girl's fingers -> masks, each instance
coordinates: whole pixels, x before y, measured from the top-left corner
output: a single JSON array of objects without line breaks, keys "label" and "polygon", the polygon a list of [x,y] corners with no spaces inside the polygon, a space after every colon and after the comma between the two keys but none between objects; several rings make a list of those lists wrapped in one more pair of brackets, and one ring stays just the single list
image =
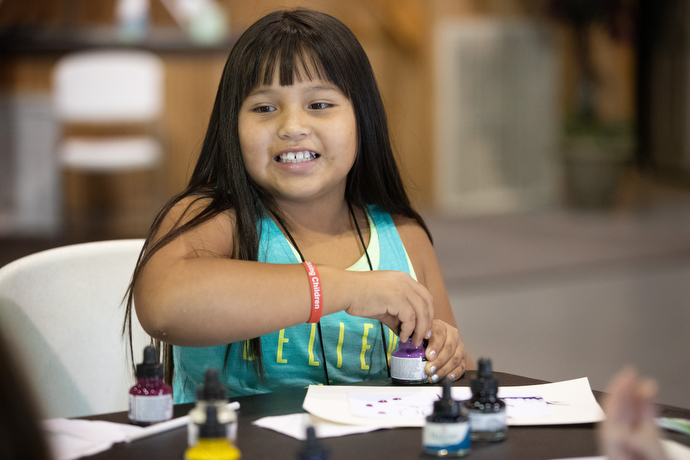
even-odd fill
[{"label": "girl's fingers", "polygon": [[426,352],[426,356],[428,361],[432,362],[439,358],[439,351],[443,350],[447,335],[446,330],[446,323],[442,321],[433,321],[431,329],[432,333],[427,345]]},{"label": "girl's fingers", "polygon": [[433,314],[433,305],[431,297],[427,290],[427,295],[413,296],[410,303],[415,312],[415,323],[414,328],[413,343],[417,346],[421,345],[422,341],[426,338],[432,326]]},{"label": "girl's fingers", "polygon": [[432,336],[427,347],[426,356],[429,361],[426,366],[426,371],[429,376],[429,380],[434,383],[439,381],[445,377],[452,374],[454,380],[463,375],[466,365],[466,353],[458,332],[456,328],[451,327],[441,320],[435,320],[433,324],[433,331]]},{"label": "girl's fingers", "polygon": [[430,374],[429,375],[429,382],[435,383],[441,380],[447,376],[453,373],[453,380],[463,375],[466,364],[464,354],[456,353],[439,368],[438,366],[440,360],[438,360],[429,367]]},{"label": "girl's fingers", "polygon": [[414,317],[406,316],[408,317],[405,319],[399,316],[400,322],[399,339],[401,342],[405,342],[413,335],[414,331],[415,324]]},{"label": "girl's fingers", "polygon": [[423,339],[428,336],[431,329],[431,324],[433,320],[433,298],[425,287],[410,278],[411,286],[411,290],[407,295],[400,308],[398,316],[402,324],[399,336],[403,342],[412,337],[413,343],[418,346],[422,343]]},{"label": "girl's fingers", "polygon": [[350,315],[376,319],[380,320],[394,331],[397,331],[401,341],[405,341],[412,337],[414,343],[418,345],[429,335],[434,313],[433,298],[427,289],[404,272],[390,271],[376,271],[361,273],[349,273],[345,275],[354,281],[344,292],[351,297],[345,310]]}]

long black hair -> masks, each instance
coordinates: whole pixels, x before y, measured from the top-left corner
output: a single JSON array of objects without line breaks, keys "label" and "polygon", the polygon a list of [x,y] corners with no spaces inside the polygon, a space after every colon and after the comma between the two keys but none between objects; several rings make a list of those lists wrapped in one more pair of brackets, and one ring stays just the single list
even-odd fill
[{"label": "long black hair", "polygon": [[[138,283],[143,267],[158,250],[182,234],[231,208],[236,215],[233,253],[224,256],[242,260],[257,261],[259,234],[257,223],[265,213],[282,216],[272,196],[252,180],[245,168],[240,146],[238,128],[239,111],[244,100],[257,86],[272,84],[275,71],[282,86],[292,85],[295,80],[318,78],[333,83],[352,101],[357,125],[358,151],[354,164],[347,176],[345,199],[354,206],[377,205],[385,211],[415,219],[430,234],[422,218],[412,207],[404,188],[392,150],[384,107],[369,60],[354,34],[340,21],[328,14],[306,9],[295,9],[270,13],[253,24],[243,33],[231,51],[224,69],[200,155],[187,187],[165,205],[155,218],[139,258],[126,297],[126,315],[122,332],[129,335],[130,355],[132,359],[131,320],[134,288]],[[189,197],[209,201],[202,211],[182,225],[178,225],[152,245],[152,240],[167,213],[183,199]],[[172,346],[155,341],[166,365],[166,381],[172,381]],[[251,354],[257,357],[253,362],[258,375],[263,378],[260,337],[249,340]]]}]

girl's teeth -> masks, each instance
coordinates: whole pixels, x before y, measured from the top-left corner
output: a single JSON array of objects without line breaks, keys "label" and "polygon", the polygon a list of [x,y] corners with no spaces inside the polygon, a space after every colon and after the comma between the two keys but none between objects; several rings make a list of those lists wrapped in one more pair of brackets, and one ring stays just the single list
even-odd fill
[{"label": "girl's teeth", "polygon": [[309,161],[316,157],[310,152],[287,152],[289,153],[281,154],[279,158],[281,162],[298,163],[305,161]]}]

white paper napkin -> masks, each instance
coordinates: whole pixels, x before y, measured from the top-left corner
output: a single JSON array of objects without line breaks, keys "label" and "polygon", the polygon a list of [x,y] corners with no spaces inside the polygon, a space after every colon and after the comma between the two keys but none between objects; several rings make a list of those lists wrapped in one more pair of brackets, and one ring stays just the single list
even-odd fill
[{"label": "white paper napkin", "polygon": [[60,418],[42,421],[43,430],[55,460],[73,460],[107,450],[115,443],[124,441],[126,435],[137,433],[142,427],[125,424],[121,424],[103,421],[77,420]]},{"label": "white paper napkin", "polygon": [[264,417],[253,422],[253,424],[258,426],[276,431],[299,440],[306,440],[306,430],[309,425],[314,426],[316,434],[318,438],[336,437],[359,433],[364,433],[373,431],[384,427],[365,426],[349,425],[331,422],[306,413],[297,413],[288,415]]},{"label": "white paper napkin", "polygon": [[[662,439],[661,442],[664,451],[669,460],[686,460],[690,459],[690,448],[672,440]],[[607,460],[607,456],[599,456],[595,457],[585,457],[562,459],[558,460]]]}]

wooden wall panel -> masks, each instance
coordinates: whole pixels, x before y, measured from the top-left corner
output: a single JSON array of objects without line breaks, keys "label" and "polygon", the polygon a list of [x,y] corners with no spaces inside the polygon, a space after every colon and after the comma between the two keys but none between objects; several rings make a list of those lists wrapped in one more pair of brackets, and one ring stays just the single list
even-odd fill
[{"label": "wooden wall panel", "polygon": [[165,58],[166,74],[166,90],[165,135],[167,143],[166,182],[165,187],[169,197],[183,189],[189,178],[199,154],[208,123],[226,57],[220,56],[185,56]]}]

